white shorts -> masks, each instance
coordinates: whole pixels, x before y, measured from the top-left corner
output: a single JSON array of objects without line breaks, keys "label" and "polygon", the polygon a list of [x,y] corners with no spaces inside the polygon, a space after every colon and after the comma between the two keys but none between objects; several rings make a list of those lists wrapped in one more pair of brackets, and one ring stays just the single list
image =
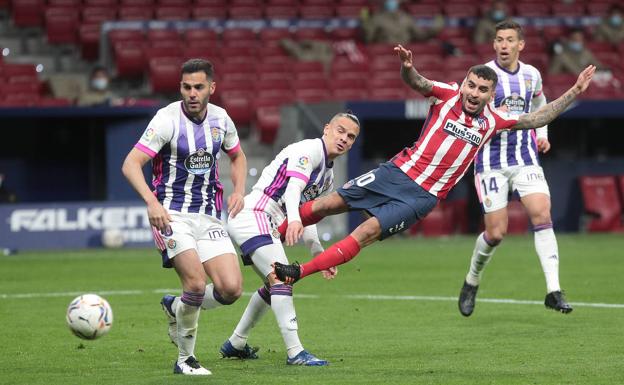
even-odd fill
[{"label": "white shorts", "polygon": [[234,217],[228,219],[227,227],[228,231],[232,238],[239,246],[243,255],[243,263],[247,265],[251,262],[261,274],[263,278],[273,271],[272,265],[275,261],[282,263],[287,264],[288,260],[281,242],[277,226],[273,221],[270,215],[263,211],[259,211],[249,208],[245,208]]},{"label": "white shorts", "polygon": [[236,251],[228,234],[220,220],[212,216],[196,213],[182,213],[174,211],[168,211],[172,219],[170,223],[171,233],[167,234],[162,234],[158,229],[153,229],[156,245],[160,251],[163,259],[163,267],[172,267],[171,260],[178,254],[186,250],[192,249],[196,250],[202,263],[220,255],[230,253],[236,255]]},{"label": "white shorts", "polygon": [[507,207],[509,194],[517,191],[520,197],[535,193],[542,193],[550,196],[549,188],[545,178],[543,170],[541,166],[533,165],[527,166],[514,166],[498,170],[492,170],[475,174],[475,186],[483,211],[489,213]]}]

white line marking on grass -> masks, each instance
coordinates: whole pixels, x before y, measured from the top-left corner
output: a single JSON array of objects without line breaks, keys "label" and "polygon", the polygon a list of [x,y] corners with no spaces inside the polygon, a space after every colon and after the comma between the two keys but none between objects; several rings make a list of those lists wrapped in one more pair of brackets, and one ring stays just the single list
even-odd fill
[{"label": "white line marking on grass", "polygon": [[[361,294],[357,295],[341,295],[336,297],[351,299],[383,301],[457,301],[457,297],[434,296],[404,296],[382,295]],[[87,293],[84,291],[74,291],[70,292],[25,293],[7,294],[0,294],[0,299],[22,299],[46,297],[72,297]],[[100,295],[104,296],[109,295],[138,295],[154,293],[158,294],[167,293],[177,293],[180,289],[175,289],[134,290],[115,290],[95,291]],[[543,301],[504,299],[479,298],[479,302],[525,305],[543,305]],[[581,307],[608,308],[624,308],[624,304],[595,303],[583,302],[572,302],[571,305]],[[319,299],[323,298],[321,295],[297,293],[296,298],[313,299]],[[244,292],[243,296],[251,296],[255,292]]]}]

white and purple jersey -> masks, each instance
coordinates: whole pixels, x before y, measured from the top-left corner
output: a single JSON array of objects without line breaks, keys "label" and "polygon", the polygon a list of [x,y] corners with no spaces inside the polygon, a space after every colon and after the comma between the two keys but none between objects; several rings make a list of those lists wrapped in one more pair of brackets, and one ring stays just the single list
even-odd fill
[{"label": "white and purple jersey", "polygon": [[[475,159],[475,172],[479,173],[495,169],[501,169],[518,165],[539,165],[535,130],[514,130],[510,131],[502,131],[495,136],[479,150]],[[542,94],[542,79],[539,71],[533,66],[520,62],[516,71],[512,73],[499,66],[497,61],[493,60],[485,64],[496,71],[498,78],[494,103],[496,109],[506,104],[509,114],[518,116],[530,112],[532,99]]]},{"label": "white and purple jersey", "polygon": [[219,159],[221,149],[230,154],[239,151],[240,145],[235,125],[224,109],[212,104],[208,104],[206,117],[200,122],[195,121],[186,114],[182,101],[177,101],[159,110],[150,122],[147,128],[135,147],[148,155],[152,158],[154,192],[160,202],[166,209],[186,213],[202,213],[221,218],[223,187],[219,180],[217,160]]},{"label": "white and purple jersey", "polygon": [[290,178],[298,178],[307,183],[301,195],[300,203],[312,200],[333,188],[333,162],[329,161],[324,143],[321,138],[304,140],[290,145],[283,149],[269,165],[265,167],[257,183],[252,187],[252,191],[245,198],[245,207],[253,208],[254,211],[262,211],[268,213],[279,225],[286,216],[286,209],[283,196]]}]

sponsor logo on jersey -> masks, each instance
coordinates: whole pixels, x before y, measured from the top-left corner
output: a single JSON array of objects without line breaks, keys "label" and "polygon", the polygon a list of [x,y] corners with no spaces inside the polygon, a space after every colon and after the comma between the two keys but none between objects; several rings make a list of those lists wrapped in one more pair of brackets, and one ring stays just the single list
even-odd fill
[{"label": "sponsor logo on jersey", "polygon": [[501,106],[507,106],[507,112],[514,115],[524,113],[526,104],[525,100],[520,95],[516,93],[512,93],[511,95],[507,97],[501,102]]},{"label": "sponsor logo on jersey", "polygon": [[207,230],[206,233],[206,237],[212,240],[218,240],[224,238],[228,238],[229,236],[228,234],[222,227],[218,226],[219,227],[214,227]]},{"label": "sponsor logo on jersey", "polygon": [[201,148],[196,151],[188,155],[184,162],[184,166],[189,173],[196,175],[200,175],[209,172],[214,164],[214,156],[202,148]]},{"label": "sponsor logo on jersey", "polygon": [[483,138],[481,133],[474,129],[465,126],[457,122],[452,120],[448,120],[445,124],[444,129],[445,132],[474,146],[477,147],[481,144]]},{"label": "sponsor logo on jersey", "polygon": [[145,132],[144,133],[143,138],[149,141],[150,140],[152,139],[155,134],[155,132],[153,128],[147,128]]}]

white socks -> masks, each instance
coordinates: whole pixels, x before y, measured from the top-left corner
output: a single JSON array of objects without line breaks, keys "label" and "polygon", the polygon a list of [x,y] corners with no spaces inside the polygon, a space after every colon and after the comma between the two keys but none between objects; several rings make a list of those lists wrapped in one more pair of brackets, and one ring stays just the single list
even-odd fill
[{"label": "white socks", "polygon": [[485,238],[485,233],[481,233],[477,238],[471,259],[470,268],[468,273],[466,276],[466,282],[474,287],[479,285],[482,272],[494,253],[496,245],[493,246],[488,243]]},{"label": "white socks", "polygon": [[302,351],[303,348],[298,336],[298,325],[292,295],[292,286],[281,284],[270,287],[271,299],[271,307],[274,313],[287,350],[288,357],[292,358]]},{"label": "white socks", "polygon": [[547,292],[560,291],[559,276],[559,258],[557,241],[551,224],[548,225],[550,226],[544,225],[534,228],[534,238],[535,248],[539,258],[546,280]]},{"label": "white socks", "polygon": [[178,362],[181,363],[185,361],[189,356],[194,356],[194,352],[200,309],[201,298],[203,297],[203,293],[196,293],[184,292],[182,297],[175,310],[177,322],[178,342],[179,353]]},{"label": "white socks", "polygon": [[259,293],[262,289],[268,297],[268,291],[264,286],[253,294],[241,318],[229,340],[234,348],[241,350],[243,349],[247,342],[250,331],[264,315],[270,306],[262,297]]}]

